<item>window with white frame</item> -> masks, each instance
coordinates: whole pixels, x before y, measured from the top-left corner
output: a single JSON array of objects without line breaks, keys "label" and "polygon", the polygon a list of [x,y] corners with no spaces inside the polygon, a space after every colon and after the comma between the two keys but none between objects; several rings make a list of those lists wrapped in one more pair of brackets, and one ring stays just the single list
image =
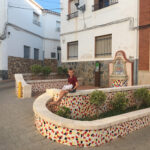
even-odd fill
[{"label": "window with white frame", "polygon": [[28,46],[24,46],[24,58],[29,59],[30,57],[30,47]]},{"label": "window with white frame", "polygon": [[112,52],[112,35],[103,35],[105,36],[100,36],[95,38],[95,47],[96,45],[95,50],[95,55],[96,57],[107,56],[111,56]]},{"label": "window with white frame", "polygon": [[34,58],[35,60],[39,60],[39,49],[35,48],[34,49]]},{"label": "window with white frame", "polygon": [[78,59],[78,41],[74,41],[76,42],[69,42],[68,45],[68,59]]}]

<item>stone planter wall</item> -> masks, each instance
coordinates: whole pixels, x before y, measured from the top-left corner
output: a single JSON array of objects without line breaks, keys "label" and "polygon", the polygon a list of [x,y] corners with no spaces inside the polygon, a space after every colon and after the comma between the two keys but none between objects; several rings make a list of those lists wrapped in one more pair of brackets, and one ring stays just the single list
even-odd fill
[{"label": "stone planter wall", "polygon": [[57,60],[55,59],[49,60],[51,59],[45,59],[44,61],[40,60],[26,59],[18,57],[14,57],[10,56],[8,58],[8,78],[13,79],[14,79],[14,74],[21,73],[30,73],[31,71],[31,69],[30,69],[32,65],[37,64],[39,65],[50,66],[53,72],[57,71]]},{"label": "stone planter wall", "polygon": [[[64,85],[68,84],[68,79],[59,79],[43,80],[33,80],[25,81],[22,74],[15,74],[16,86],[16,94],[18,90],[17,85],[18,87],[18,84],[19,80],[22,84],[23,86],[24,84],[29,86],[31,87],[30,89],[26,89],[26,91],[24,87],[22,87],[22,95],[30,90],[31,94],[30,93],[30,97],[33,96],[39,95],[47,91],[46,90],[46,89],[57,88],[57,89],[61,89]],[[83,82],[82,78],[78,78],[80,85],[82,85],[82,80]],[[25,98],[27,97],[22,97]]]},{"label": "stone planter wall", "polygon": [[66,79],[56,79],[54,80],[40,80],[32,81],[34,80],[30,81],[27,81],[28,84],[32,86],[32,96],[38,95],[43,93],[46,92],[46,89],[55,88],[61,89],[62,87],[68,83],[68,80]]},{"label": "stone planter wall", "polygon": [[[28,84],[32,86],[32,96],[38,95],[43,93],[46,92],[46,89],[56,88],[57,89],[62,89],[63,86],[67,84],[68,84],[68,79],[54,79],[52,80],[37,80],[27,81]],[[81,85],[82,85],[82,79],[80,78],[78,79]]]},{"label": "stone planter wall", "polygon": [[[92,121],[80,121],[68,119],[58,116],[47,109],[46,105],[49,100],[49,99],[53,99],[56,93],[55,89],[51,90],[47,90],[47,92],[36,99],[33,105],[33,109],[35,114],[35,123],[36,127],[41,134],[47,138],[56,141],[56,142],[70,146],[77,146],[81,147],[98,146],[107,143],[119,137],[125,136],[134,131],[144,127],[150,125],[150,108],[145,109],[132,112],[128,113],[103,119]],[[69,93],[65,99],[67,103],[67,98],[72,97],[77,98],[72,100],[75,104],[77,100],[78,101],[78,105],[82,103],[79,102],[82,101],[81,96],[88,95],[94,90],[84,90],[86,91],[82,91],[75,93]],[[144,87],[149,89],[150,87],[150,86],[137,86],[133,87],[119,88],[114,88],[104,89],[104,92],[109,92],[107,93],[122,91],[130,91],[140,88]],[[68,107],[70,106],[69,104]]]},{"label": "stone planter wall", "polygon": [[[106,93],[106,99],[105,103],[98,108],[94,105],[91,105],[89,100],[90,96],[90,93],[95,90],[80,90],[73,94],[68,94],[64,97],[62,99],[60,106],[64,106],[68,107],[72,111],[71,116],[71,118],[76,119],[81,119],[87,117],[92,117],[98,114],[100,115],[100,114],[111,110],[112,108],[111,104],[110,103],[114,96],[117,92],[124,92],[127,96],[125,97],[127,97],[129,101],[128,103],[128,107],[132,107],[132,106],[136,105],[136,101],[133,95],[133,94],[136,89],[143,87],[141,86],[133,86],[135,87],[131,87],[117,88],[118,89],[114,88],[99,89],[95,89],[101,91],[102,91]],[[55,89],[54,91],[53,89],[53,100],[56,102],[59,96],[60,90]],[[47,93],[51,93],[52,90],[50,89],[51,90],[47,90]],[[145,87],[149,89],[150,89],[150,86],[143,86]]]}]

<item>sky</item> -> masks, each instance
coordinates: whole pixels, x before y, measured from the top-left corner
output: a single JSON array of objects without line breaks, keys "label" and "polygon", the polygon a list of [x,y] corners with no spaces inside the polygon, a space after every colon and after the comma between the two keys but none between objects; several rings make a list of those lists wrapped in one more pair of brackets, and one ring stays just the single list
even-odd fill
[{"label": "sky", "polygon": [[37,3],[41,5],[44,9],[48,9],[56,12],[60,12],[60,9],[57,8],[60,8],[60,0],[35,0]]}]

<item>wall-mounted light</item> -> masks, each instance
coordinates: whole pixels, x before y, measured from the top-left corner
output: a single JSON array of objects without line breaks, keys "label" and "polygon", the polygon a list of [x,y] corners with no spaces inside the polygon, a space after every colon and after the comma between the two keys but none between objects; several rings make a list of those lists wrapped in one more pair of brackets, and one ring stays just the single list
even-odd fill
[{"label": "wall-mounted light", "polygon": [[80,6],[79,7],[79,2],[75,3],[75,5],[78,11],[79,10],[83,12],[87,9],[86,8],[85,4],[84,4]]}]

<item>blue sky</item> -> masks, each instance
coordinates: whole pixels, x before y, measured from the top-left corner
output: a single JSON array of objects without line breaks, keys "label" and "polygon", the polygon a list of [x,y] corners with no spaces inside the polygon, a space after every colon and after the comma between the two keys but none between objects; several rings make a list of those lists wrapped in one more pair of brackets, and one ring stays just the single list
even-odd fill
[{"label": "blue sky", "polygon": [[53,11],[60,12],[60,11],[61,10],[56,8],[60,8],[60,0],[34,0],[41,5],[44,9],[49,9]]}]

